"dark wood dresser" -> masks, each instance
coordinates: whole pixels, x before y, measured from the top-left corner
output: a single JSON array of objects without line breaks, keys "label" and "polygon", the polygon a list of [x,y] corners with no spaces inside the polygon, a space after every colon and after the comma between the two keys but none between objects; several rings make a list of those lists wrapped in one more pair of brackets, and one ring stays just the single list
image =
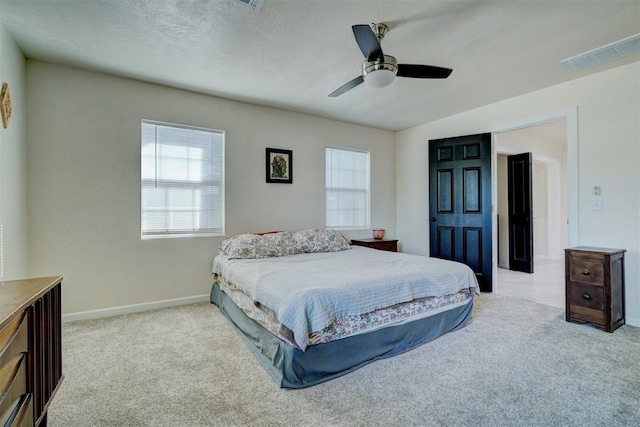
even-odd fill
[{"label": "dark wood dresser", "polygon": [[625,324],[624,282],[624,249],[616,249],[592,247],[573,247],[565,250],[566,317],[567,321],[577,323],[590,323],[596,327],[605,331],[611,332]]},{"label": "dark wood dresser", "polygon": [[388,239],[351,239],[351,245],[363,246],[372,248],[382,250],[397,252],[397,244],[398,240]]},{"label": "dark wood dresser", "polygon": [[62,276],[0,282],[0,426],[45,426],[47,422],[47,409],[62,380],[61,293]]}]

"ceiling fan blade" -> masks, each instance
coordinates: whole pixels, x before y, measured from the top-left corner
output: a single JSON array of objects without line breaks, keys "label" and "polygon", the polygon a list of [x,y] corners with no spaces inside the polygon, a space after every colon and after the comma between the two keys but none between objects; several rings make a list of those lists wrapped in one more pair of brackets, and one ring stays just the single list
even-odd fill
[{"label": "ceiling fan blade", "polygon": [[452,69],[440,67],[425,65],[402,64],[398,64],[397,76],[404,77],[438,79],[445,79],[452,73]]},{"label": "ceiling fan blade", "polygon": [[382,50],[378,39],[369,25],[354,25],[352,28],[356,41],[366,59],[372,61],[383,56]]},{"label": "ceiling fan blade", "polygon": [[364,78],[361,76],[359,76],[345,84],[340,87],[328,95],[330,97],[336,97],[342,94],[364,82]]}]

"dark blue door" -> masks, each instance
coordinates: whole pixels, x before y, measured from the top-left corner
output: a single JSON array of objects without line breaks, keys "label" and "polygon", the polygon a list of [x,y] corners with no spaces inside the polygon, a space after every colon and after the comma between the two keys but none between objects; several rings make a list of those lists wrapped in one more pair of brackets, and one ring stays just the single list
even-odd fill
[{"label": "dark blue door", "polygon": [[532,152],[508,156],[508,177],[509,241],[509,269],[529,273],[534,273],[533,240],[532,175]]},{"label": "dark blue door", "polygon": [[491,192],[491,133],[481,134],[433,140],[429,140],[430,185],[429,203],[430,217],[430,255],[435,257],[458,261],[467,264],[475,273],[482,291],[492,292],[492,215]]}]

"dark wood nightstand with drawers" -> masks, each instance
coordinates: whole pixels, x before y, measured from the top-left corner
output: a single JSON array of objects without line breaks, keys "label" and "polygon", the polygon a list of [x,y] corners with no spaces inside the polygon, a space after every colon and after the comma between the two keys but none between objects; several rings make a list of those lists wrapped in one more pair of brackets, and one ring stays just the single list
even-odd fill
[{"label": "dark wood nightstand with drawers", "polygon": [[363,246],[380,250],[384,250],[388,251],[397,252],[397,244],[398,240],[388,239],[351,239],[351,245]]},{"label": "dark wood nightstand with drawers", "polygon": [[582,323],[590,323],[597,328],[611,333],[616,329],[625,324],[624,289],[624,249],[615,249],[591,247],[573,247],[565,250],[566,317],[567,322]]}]

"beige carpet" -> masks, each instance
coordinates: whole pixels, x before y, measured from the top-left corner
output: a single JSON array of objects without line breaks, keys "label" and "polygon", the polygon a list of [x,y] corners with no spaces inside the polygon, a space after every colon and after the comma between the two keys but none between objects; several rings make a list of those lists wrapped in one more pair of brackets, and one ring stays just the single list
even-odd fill
[{"label": "beige carpet", "polygon": [[203,303],[111,318],[70,323],[64,325],[64,381],[49,410],[49,426],[462,426],[640,426],[640,328],[624,326],[612,335],[587,326],[566,323],[563,310],[509,297],[485,294],[476,301],[472,324],[402,355],[374,363],[341,378],[302,390],[280,390],[239,338],[215,305]]}]

